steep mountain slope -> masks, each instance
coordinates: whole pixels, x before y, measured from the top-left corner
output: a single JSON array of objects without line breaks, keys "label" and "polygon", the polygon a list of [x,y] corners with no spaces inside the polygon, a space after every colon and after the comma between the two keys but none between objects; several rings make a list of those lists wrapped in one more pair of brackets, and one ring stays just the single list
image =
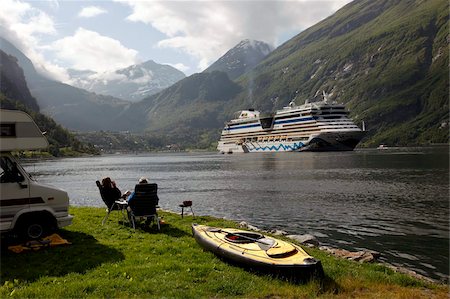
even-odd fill
[{"label": "steep mountain slope", "polygon": [[204,72],[222,71],[228,74],[229,78],[233,80],[250,70],[265,58],[273,49],[270,45],[261,41],[252,40],[246,39],[237,44],[237,45],[228,51],[220,58],[205,70]]},{"label": "steep mountain slope", "polygon": [[[192,141],[204,133],[208,135],[212,134],[217,139],[218,128],[222,127],[224,119],[217,116],[221,114],[229,100],[237,95],[241,90],[240,86],[231,81],[225,73],[216,71],[211,73],[202,73],[192,75],[176,83],[172,86],[157,94],[149,97],[138,103],[133,103],[122,116],[124,119],[128,119],[130,125],[129,130],[145,130],[149,132],[155,132],[163,135],[170,134],[173,138],[173,142],[179,142],[188,140]],[[140,122],[136,128],[136,121]],[[141,118],[142,113],[146,114]]]},{"label": "steep mountain slope", "polygon": [[135,102],[158,92],[170,86],[185,77],[184,73],[168,65],[162,65],[151,60],[149,61],[112,72],[104,73],[98,73],[87,71],[72,71],[70,75],[74,86],[99,94],[108,95]]},{"label": "steep mountain slope", "polygon": [[48,151],[55,156],[59,156],[69,148],[71,153],[74,151],[81,152],[95,153],[97,152],[92,146],[82,143],[66,130],[59,125],[52,119],[40,113],[36,101],[31,95],[26,83],[23,71],[19,66],[16,58],[7,54],[0,50],[0,108],[6,109],[21,110],[30,114],[37,124],[41,131],[46,132],[46,136],[50,144]]},{"label": "steep mountain slope", "polygon": [[20,102],[28,108],[34,111],[39,111],[39,107],[35,98],[31,94],[27,86],[24,76],[23,71],[19,66],[15,57],[11,56],[0,50],[0,92],[7,98],[13,98]]},{"label": "steep mountain slope", "polygon": [[448,142],[448,119],[449,115],[448,98],[448,21],[449,17],[448,2],[444,0],[428,1],[416,0],[357,0],[347,5],[332,16],[304,31],[272,52],[265,60],[242,78],[240,82],[247,89],[236,98],[228,111],[228,115],[237,108],[252,107],[268,110],[280,108],[294,98],[299,105],[306,99],[311,99],[325,91],[335,100],[345,103],[352,111],[352,116],[359,120],[364,120],[369,131],[367,144],[374,145],[382,142],[396,145],[435,142]]},{"label": "steep mountain slope", "polygon": [[120,130],[122,125],[120,114],[130,103],[108,96],[102,96],[49,79],[37,73],[31,61],[21,52],[5,39],[0,38],[0,48],[8,54],[16,57],[19,65],[24,71],[26,80],[31,93],[36,98],[42,113],[48,115],[67,128],[77,130]]}]

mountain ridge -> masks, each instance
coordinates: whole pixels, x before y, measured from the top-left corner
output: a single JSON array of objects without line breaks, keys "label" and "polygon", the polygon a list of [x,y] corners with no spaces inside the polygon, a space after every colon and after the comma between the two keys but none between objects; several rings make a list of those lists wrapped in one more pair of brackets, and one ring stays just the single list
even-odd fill
[{"label": "mountain ridge", "polygon": [[186,77],[184,73],[169,65],[159,64],[152,60],[109,72],[99,73],[87,70],[83,71],[75,70],[71,70],[71,84],[75,86],[98,94],[107,95],[130,101],[135,102],[158,92],[168,87]]},{"label": "mountain ridge", "polygon": [[273,49],[270,45],[264,42],[255,40],[245,39],[229,50],[222,56],[205,70],[203,72],[221,71],[227,73],[230,79],[234,80],[250,70],[265,58]]},{"label": "mountain ridge", "polygon": [[23,71],[18,64],[18,59],[0,50],[0,76],[1,80],[0,89],[0,108],[5,109],[26,111],[34,120],[42,132],[46,132],[46,137],[49,142],[48,152],[54,156],[58,156],[70,154],[71,155],[83,153],[96,154],[99,152],[91,146],[81,142],[69,132],[58,124],[51,118],[40,113],[36,100],[31,94],[28,88]]},{"label": "mountain ridge", "polygon": [[87,131],[92,130],[120,130],[123,124],[120,115],[124,108],[131,103],[109,96],[99,95],[53,80],[47,78],[36,71],[32,62],[19,50],[15,46],[5,39],[0,37],[0,48],[10,55],[16,57],[19,65],[23,70],[29,90],[38,103],[41,112],[51,117],[63,126],[73,130]]}]

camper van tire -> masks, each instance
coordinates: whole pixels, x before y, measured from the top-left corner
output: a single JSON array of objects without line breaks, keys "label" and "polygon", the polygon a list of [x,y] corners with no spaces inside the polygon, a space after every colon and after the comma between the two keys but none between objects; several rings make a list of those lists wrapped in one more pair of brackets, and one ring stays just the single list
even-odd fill
[{"label": "camper van tire", "polygon": [[56,225],[56,221],[52,215],[43,211],[38,213],[30,213],[22,215],[18,221],[17,230],[18,236],[22,239],[39,239],[48,235],[55,230]]}]

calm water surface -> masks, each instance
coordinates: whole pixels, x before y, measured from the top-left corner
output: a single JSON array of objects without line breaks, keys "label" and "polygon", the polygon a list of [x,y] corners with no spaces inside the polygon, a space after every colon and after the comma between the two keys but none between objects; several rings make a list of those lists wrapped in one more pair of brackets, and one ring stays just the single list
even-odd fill
[{"label": "calm water surface", "polygon": [[154,153],[143,155],[115,155],[96,157],[63,159],[25,163],[25,168],[39,181],[65,189],[69,194],[72,205],[85,206],[103,206],[95,181],[105,176],[113,177],[122,191],[133,188],[139,177],[145,176],[159,185],[160,206],[165,209],[178,211],[178,205],[184,200],[193,200],[195,214],[209,215],[247,222],[264,229],[281,229],[293,234],[312,234],[318,237],[321,243],[351,250],[368,249],[379,251],[385,261],[410,268],[424,275],[438,279],[448,279],[449,271],[449,156],[448,147],[434,148],[399,148],[381,151],[373,150],[358,150],[353,152],[321,153],[269,153],[222,155],[215,153]]}]

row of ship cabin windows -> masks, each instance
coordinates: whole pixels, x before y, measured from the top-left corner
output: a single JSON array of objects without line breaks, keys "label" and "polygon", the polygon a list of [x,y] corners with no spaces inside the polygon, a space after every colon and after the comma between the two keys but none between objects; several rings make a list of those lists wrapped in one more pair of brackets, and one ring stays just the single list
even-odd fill
[{"label": "row of ship cabin windows", "polygon": [[238,143],[257,142],[268,142],[287,141],[287,142],[294,141],[304,141],[308,140],[309,137],[289,137],[286,135],[273,135],[269,136],[251,137],[249,137],[240,139]]}]

